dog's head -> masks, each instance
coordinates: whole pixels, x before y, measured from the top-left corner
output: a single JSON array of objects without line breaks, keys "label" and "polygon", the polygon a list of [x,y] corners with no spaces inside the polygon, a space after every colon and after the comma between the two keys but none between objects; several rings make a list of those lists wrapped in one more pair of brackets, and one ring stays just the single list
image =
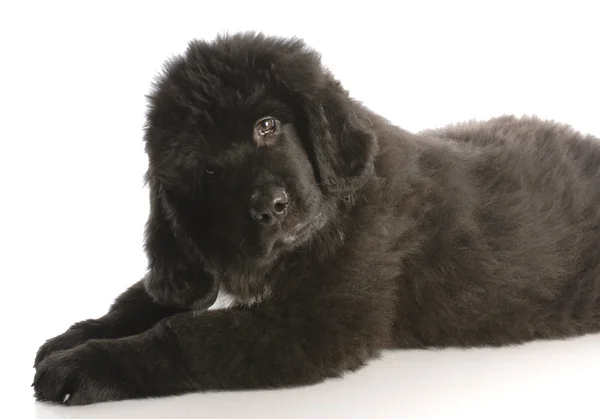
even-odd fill
[{"label": "dog's head", "polygon": [[327,224],[337,203],[365,184],[372,170],[376,141],[366,121],[355,113],[359,107],[321,64],[319,56],[297,39],[287,40],[251,34],[220,37],[210,43],[195,41],[190,44],[185,54],[170,61],[150,96],[145,140],[149,161],[148,180],[151,190],[153,207],[148,233],[149,248],[153,260],[160,259],[153,236],[157,223],[151,218],[162,213],[175,235],[187,236],[205,260],[248,260],[257,265],[270,263],[282,254],[305,244]]}]

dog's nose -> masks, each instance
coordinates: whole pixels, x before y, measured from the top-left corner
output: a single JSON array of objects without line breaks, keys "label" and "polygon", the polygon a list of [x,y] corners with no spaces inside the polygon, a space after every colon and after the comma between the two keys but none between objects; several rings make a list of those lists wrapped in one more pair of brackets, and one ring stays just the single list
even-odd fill
[{"label": "dog's nose", "polygon": [[253,219],[259,223],[266,226],[272,225],[278,221],[281,222],[285,218],[289,204],[288,197],[286,191],[283,187],[275,186],[270,186],[270,187],[258,189],[251,195],[250,214]]}]

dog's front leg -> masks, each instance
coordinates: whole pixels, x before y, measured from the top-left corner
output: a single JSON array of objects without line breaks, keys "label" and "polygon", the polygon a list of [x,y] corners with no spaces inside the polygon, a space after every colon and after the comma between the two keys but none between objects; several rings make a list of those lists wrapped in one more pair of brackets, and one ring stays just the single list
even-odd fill
[{"label": "dog's front leg", "polygon": [[195,313],[191,312],[181,313],[160,322],[153,328],[141,334],[120,339],[92,340],[72,349],[51,354],[39,365],[34,384],[37,399],[77,405],[113,400],[171,395],[197,391],[233,389],[272,388],[308,385],[359,367],[367,360],[376,355],[383,344],[382,325],[372,325],[373,316],[366,316],[350,304],[338,305],[330,302],[322,307],[311,307],[307,304],[270,305]]}]

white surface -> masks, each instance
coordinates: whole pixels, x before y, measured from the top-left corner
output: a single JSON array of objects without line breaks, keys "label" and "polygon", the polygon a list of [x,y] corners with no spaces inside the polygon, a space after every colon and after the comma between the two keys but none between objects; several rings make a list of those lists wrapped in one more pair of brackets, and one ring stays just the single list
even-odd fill
[{"label": "white surface", "polygon": [[555,4],[514,2],[433,3],[417,1],[395,6],[370,1],[354,6],[332,6],[325,2],[246,2],[243,6],[228,2],[162,2],[67,3],[14,1],[0,4],[0,269],[2,280],[0,418],[145,417],[279,418],[310,417],[379,418],[600,417],[597,397],[600,379],[600,335],[559,342],[538,342],[518,347],[501,349],[394,352],[355,374],[314,387],[284,391],[201,394],[162,400],[125,402],[70,409],[33,402],[31,388],[33,355],[43,340],[61,332],[75,320],[102,315],[114,297],[143,275],[145,264],[141,238],[149,204],[142,180],[146,164],[141,141],[145,101],[150,82],[166,57],[182,51],[190,38],[212,38],[218,32],[255,28],[272,34],[301,36],[323,53],[324,60],[354,95],[385,116],[412,131],[470,118],[484,118],[505,113],[532,114],[565,122],[600,137],[600,69],[598,49],[600,30],[593,2]]}]

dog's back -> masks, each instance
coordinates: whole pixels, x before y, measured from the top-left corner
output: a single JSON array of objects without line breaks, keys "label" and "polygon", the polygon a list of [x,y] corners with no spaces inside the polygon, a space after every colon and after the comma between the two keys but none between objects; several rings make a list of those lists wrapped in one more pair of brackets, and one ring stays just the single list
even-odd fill
[{"label": "dog's back", "polygon": [[[585,137],[566,126],[531,118],[503,117],[486,122],[461,124],[412,136],[400,132],[400,140],[383,146],[384,154],[379,164],[380,175],[391,178],[391,192],[395,197],[398,225],[397,249],[412,248],[402,256],[403,273],[399,282],[399,314],[396,327],[399,336],[406,336],[406,330],[412,330],[416,340],[425,346],[504,344],[539,338],[561,337],[600,330],[600,141],[592,137]],[[391,158],[384,153],[389,149],[396,150]],[[404,163],[391,166],[390,162],[399,159]],[[406,229],[407,219],[415,226],[411,229]]]}]

